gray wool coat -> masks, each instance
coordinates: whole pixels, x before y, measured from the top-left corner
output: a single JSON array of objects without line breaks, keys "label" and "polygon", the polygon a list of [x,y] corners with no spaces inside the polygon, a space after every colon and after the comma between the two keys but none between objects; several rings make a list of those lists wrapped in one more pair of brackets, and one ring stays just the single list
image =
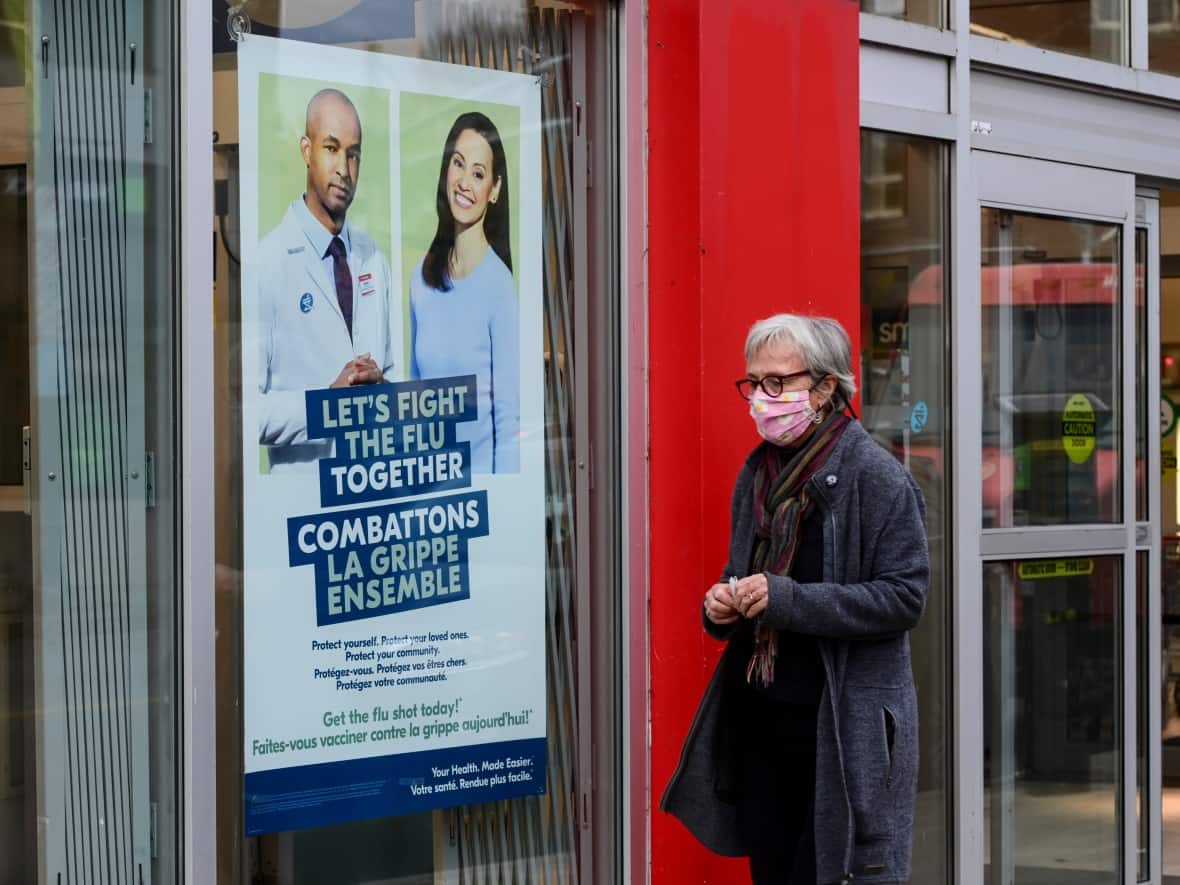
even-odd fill
[{"label": "gray wool coat", "polygon": [[[769,576],[769,604],[761,618],[779,629],[817,637],[827,679],[818,715],[815,799],[815,839],[818,883],[899,883],[909,880],[918,758],[918,712],[908,636],[924,609],[929,575],[924,502],[919,488],[907,472],[853,420],[825,464],[809,482],[809,494],[824,519],[824,582],[802,585],[788,577]],[[735,780],[729,771],[735,739],[726,729],[726,682],[744,670],[745,661],[729,660],[737,646],[730,644],[710,683],[683,746],[680,762],[664,794],[660,808],[681,820],[701,843],[719,855],[746,856],[750,850],[739,824]],[[746,575],[754,539],[753,466],[761,447],[744,464],[734,488],[729,559],[721,581]],[[726,640],[734,630],[705,621],[711,635]]]}]

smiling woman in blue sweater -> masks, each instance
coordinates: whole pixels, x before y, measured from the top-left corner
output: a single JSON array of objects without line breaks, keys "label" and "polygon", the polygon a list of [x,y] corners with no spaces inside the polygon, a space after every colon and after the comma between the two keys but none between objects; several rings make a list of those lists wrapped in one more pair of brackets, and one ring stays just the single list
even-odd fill
[{"label": "smiling woman in blue sweater", "polygon": [[458,440],[471,443],[471,470],[475,473],[514,473],[519,471],[519,312],[512,270],[508,172],[502,140],[492,121],[482,113],[468,112],[457,118],[445,142],[436,196],[438,228],[427,253],[413,273],[410,285],[411,329],[411,377],[415,379],[475,374],[478,388],[478,420],[458,425]]}]

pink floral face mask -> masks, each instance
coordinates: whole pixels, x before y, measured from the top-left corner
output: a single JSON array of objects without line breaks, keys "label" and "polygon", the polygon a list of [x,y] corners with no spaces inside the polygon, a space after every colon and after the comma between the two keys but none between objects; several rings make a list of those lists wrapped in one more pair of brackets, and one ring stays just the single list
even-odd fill
[{"label": "pink floral face mask", "polygon": [[750,413],[761,436],[770,443],[781,446],[789,445],[798,439],[819,415],[811,408],[809,391],[785,391],[772,398],[759,388],[754,393],[750,400]]}]

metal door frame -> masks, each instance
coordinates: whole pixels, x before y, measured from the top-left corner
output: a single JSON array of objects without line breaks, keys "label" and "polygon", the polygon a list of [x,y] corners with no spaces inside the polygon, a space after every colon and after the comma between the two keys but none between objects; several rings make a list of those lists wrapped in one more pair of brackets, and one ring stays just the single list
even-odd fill
[{"label": "metal door frame", "polygon": [[[982,391],[980,319],[982,306],[979,277],[980,209],[985,206],[1044,215],[1117,223],[1122,227],[1121,369],[1122,373],[1122,522],[1064,528],[983,529],[980,483],[981,433],[979,392],[961,397],[969,405],[958,412],[965,418],[973,406],[977,414],[957,424],[958,508],[963,537],[955,555],[959,586],[956,620],[956,687],[959,699],[979,698],[966,714],[960,714],[956,731],[960,882],[984,883],[983,676],[983,630],[982,565],[989,561],[1049,557],[1081,552],[1122,555],[1121,684],[1116,687],[1121,704],[1121,861],[1124,882],[1137,881],[1136,757],[1137,673],[1135,640],[1136,552],[1147,548],[1158,563],[1158,512],[1149,509],[1148,547],[1135,545],[1135,465],[1136,349],[1134,315],[1136,196],[1134,175],[974,150],[969,157],[970,182],[960,182],[959,193],[969,192],[971,198],[960,203],[959,266],[955,340],[959,347],[955,362],[957,391]],[[1150,796],[1149,849],[1153,874],[1159,867],[1157,783]],[[1149,433],[1149,463],[1158,464],[1158,432]],[[1154,314],[1149,300],[1149,330],[1159,309],[1156,295]],[[1158,624],[1150,640],[1158,650]],[[1153,569],[1151,580],[1158,590],[1158,570]],[[1153,775],[1158,782],[1158,762],[1151,762]],[[1153,717],[1158,722],[1158,702],[1153,700]],[[1149,388],[1153,376],[1149,362]]]},{"label": "metal door frame", "polygon": [[1144,617],[1148,634],[1138,640],[1146,643],[1146,673],[1138,674],[1140,678],[1146,677],[1149,702],[1147,721],[1147,780],[1143,811],[1147,816],[1147,880],[1158,885],[1162,881],[1162,673],[1159,664],[1162,653],[1162,612],[1160,603],[1162,590],[1161,491],[1161,434],[1153,407],[1160,402],[1161,388],[1159,371],[1161,346],[1160,243],[1159,191],[1140,187],[1136,192],[1135,228],[1148,231],[1144,287],[1146,318],[1146,341],[1136,345],[1146,349],[1147,380],[1145,425],[1147,440],[1145,471],[1147,520],[1136,523],[1134,533],[1136,553],[1148,553],[1148,581]]}]

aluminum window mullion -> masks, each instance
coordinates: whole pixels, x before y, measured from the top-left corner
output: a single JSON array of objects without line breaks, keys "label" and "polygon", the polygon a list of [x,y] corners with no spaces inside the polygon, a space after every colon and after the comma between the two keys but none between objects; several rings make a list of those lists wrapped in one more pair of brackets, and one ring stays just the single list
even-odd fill
[{"label": "aluminum window mullion", "polygon": [[1047,78],[1112,92],[1170,101],[1180,100],[1180,78],[1159,72],[1153,72],[1027,45],[1003,42],[992,38],[977,35],[970,37],[969,54],[976,68],[999,71],[1026,78]]},{"label": "aluminum window mullion", "polygon": [[1129,0],[1129,61],[1130,67],[1139,70],[1148,70],[1149,46],[1148,15],[1148,0]]},{"label": "aluminum window mullion", "polygon": [[860,12],[859,33],[861,42],[903,48],[908,50],[953,58],[959,51],[959,42],[952,30],[945,30],[916,22],[894,19],[887,16]]},{"label": "aluminum window mullion", "polygon": [[979,553],[981,518],[981,482],[982,394],[979,249],[980,239],[978,185],[971,148],[969,37],[970,0],[950,0],[949,18],[955,37],[956,57],[951,60],[950,109],[955,125],[951,164],[951,223],[950,227],[951,297],[947,298],[950,326],[951,390],[959,393],[951,397],[951,488],[955,489],[951,507],[953,522],[951,624],[951,702],[952,716],[951,771],[953,832],[952,853],[953,880],[961,885],[982,885],[984,864],[983,669],[983,633],[982,572]]},{"label": "aluminum window mullion", "polygon": [[180,370],[177,412],[181,478],[179,487],[181,572],[178,655],[181,662],[182,700],[178,705],[181,764],[179,808],[183,881],[189,885],[217,881],[215,633],[214,601],[215,572],[214,489],[214,318],[210,302],[210,270],[214,265],[212,238],[196,233],[208,230],[214,211],[209,175],[214,163],[210,133],[213,129],[213,58],[210,47],[212,25],[208,9],[197,3],[183,4],[179,22],[180,55],[176,105],[181,111],[178,148],[180,203],[182,208],[179,275],[182,294],[177,327]]},{"label": "aluminum window mullion", "polygon": [[953,115],[862,100],[860,104],[860,125],[862,129],[890,132],[948,141],[955,140],[957,122]]},{"label": "aluminum window mullion", "polygon": [[[573,371],[575,400],[574,449],[576,466],[574,505],[575,509],[576,613],[576,696],[577,750],[575,792],[579,870],[582,882],[595,881],[591,802],[595,791],[592,738],[593,724],[592,699],[594,692],[592,641],[594,570],[592,565],[590,480],[591,448],[590,378],[592,367],[587,241],[587,165],[588,149],[585,123],[576,123],[571,128],[573,166],[571,183],[573,263],[572,273],[575,289],[572,294],[574,323]],[[586,25],[583,16],[574,16],[571,40],[571,85],[570,106],[587,107],[586,57]]]},{"label": "aluminum window mullion", "polygon": [[985,531],[980,538],[980,555],[984,560],[1047,559],[1098,555],[1102,552],[1112,552],[1121,556],[1126,550],[1126,529],[1120,525],[1107,528],[1082,530],[1076,533],[1030,529],[1019,531]]},{"label": "aluminum window mullion", "polygon": [[1137,715],[1136,595],[1134,538],[1136,479],[1136,404],[1135,241],[1136,217],[1133,183],[1126,196],[1128,204],[1127,218],[1122,227],[1122,267],[1119,303],[1121,307],[1122,427],[1121,459],[1124,542],[1121,633],[1122,668],[1120,686],[1122,717],[1122,762],[1121,787],[1123,817],[1123,882],[1134,883],[1138,881],[1137,862],[1138,826],[1136,805],[1137,763],[1136,733]]},{"label": "aluminum window mullion", "polygon": [[1149,526],[1148,577],[1145,619],[1147,626],[1147,670],[1149,707],[1147,731],[1148,751],[1148,775],[1145,799],[1148,817],[1148,871],[1151,882],[1162,883],[1162,672],[1156,664],[1162,657],[1161,566],[1162,546],[1160,484],[1151,482],[1150,477],[1160,475],[1161,455],[1161,430],[1154,420],[1152,405],[1160,401],[1160,374],[1154,369],[1160,365],[1160,241],[1159,202],[1149,199],[1147,206],[1148,243],[1145,288],[1147,319],[1147,374],[1148,390],[1146,424],[1148,445],[1146,470],[1148,478],[1147,522]]}]

